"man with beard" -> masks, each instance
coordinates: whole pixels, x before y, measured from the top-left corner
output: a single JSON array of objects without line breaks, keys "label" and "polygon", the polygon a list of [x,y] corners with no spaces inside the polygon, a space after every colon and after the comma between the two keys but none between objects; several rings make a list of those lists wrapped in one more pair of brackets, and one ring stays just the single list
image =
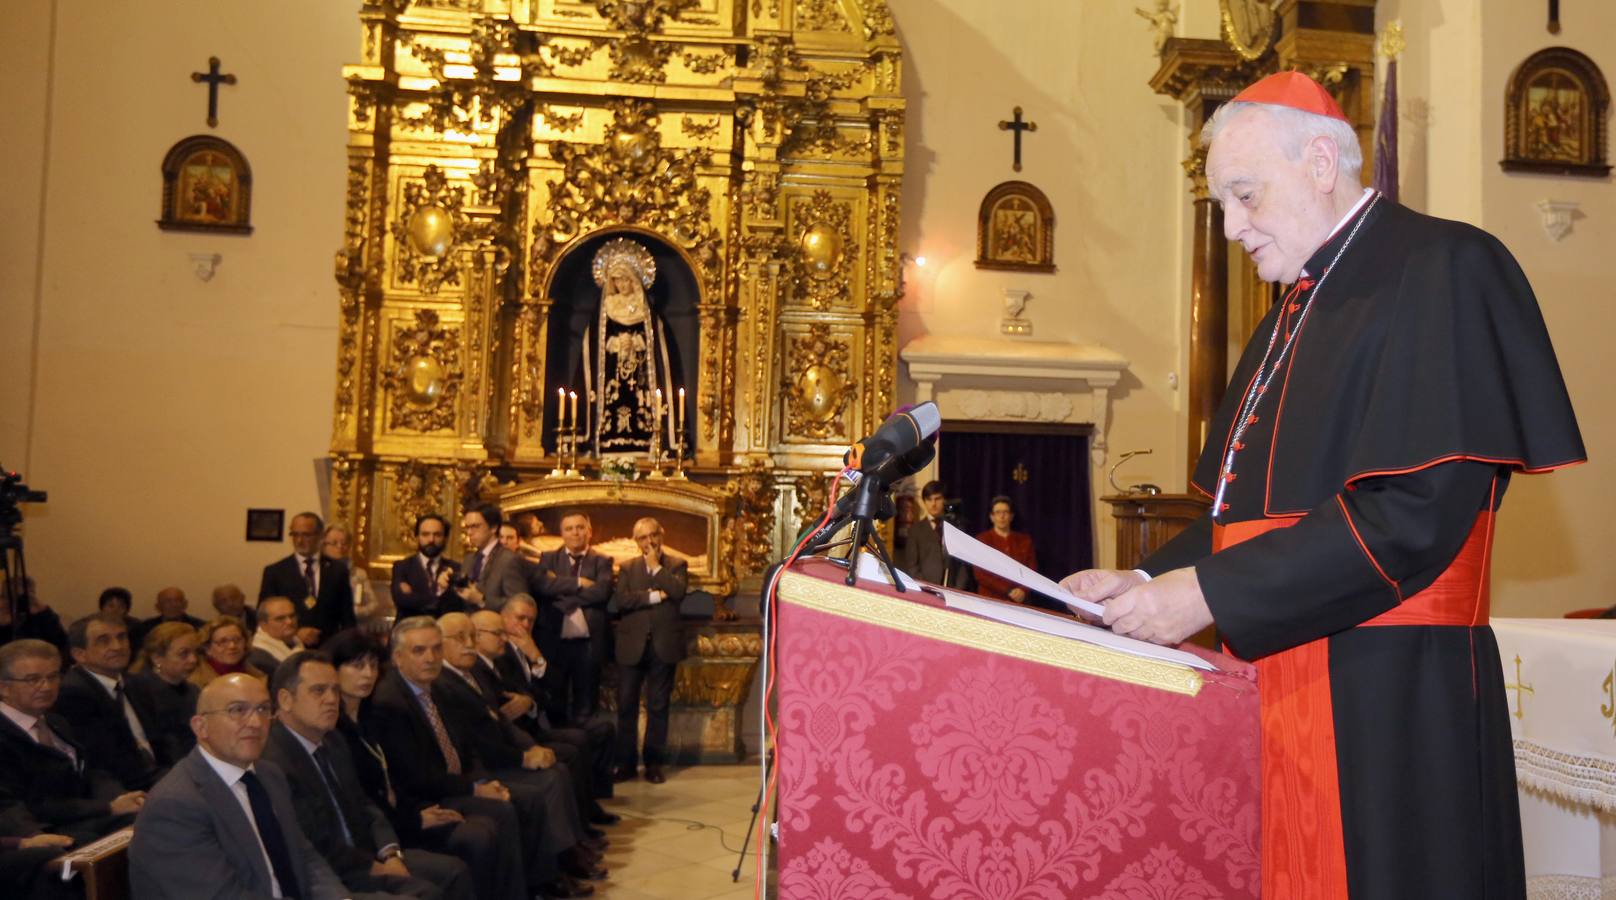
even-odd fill
[{"label": "man with beard", "polygon": [[447,542],[448,532],[447,520],[436,514],[427,514],[418,519],[415,526],[417,553],[396,561],[392,568],[391,593],[400,618],[416,615],[438,616],[450,612],[461,611],[464,604],[450,584],[459,567],[457,562],[442,555]]}]

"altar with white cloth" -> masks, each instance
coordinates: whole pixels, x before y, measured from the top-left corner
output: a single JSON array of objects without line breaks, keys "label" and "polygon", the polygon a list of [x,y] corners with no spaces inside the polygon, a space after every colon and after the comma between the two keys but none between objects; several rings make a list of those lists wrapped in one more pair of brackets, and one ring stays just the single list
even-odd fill
[{"label": "altar with white cloth", "polygon": [[1516,769],[1520,796],[1528,894],[1534,900],[1616,898],[1616,620],[1564,619],[1494,619],[1510,710]]}]

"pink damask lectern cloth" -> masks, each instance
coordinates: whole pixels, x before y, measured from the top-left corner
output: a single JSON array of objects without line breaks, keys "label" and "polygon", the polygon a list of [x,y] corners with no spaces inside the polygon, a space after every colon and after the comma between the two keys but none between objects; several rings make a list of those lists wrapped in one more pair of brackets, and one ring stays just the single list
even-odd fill
[{"label": "pink damask lectern cloth", "polygon": [[1066,900],[1206,900],[1259,896],[1258,695],[1250,666],[1209,653],[1223,671],[1206,673],[1039,634],[948,609],[934,597],[841,581],[846,571],[822,560],[807,560],[781,577],[777,623],[779,888],[780,900]]}]

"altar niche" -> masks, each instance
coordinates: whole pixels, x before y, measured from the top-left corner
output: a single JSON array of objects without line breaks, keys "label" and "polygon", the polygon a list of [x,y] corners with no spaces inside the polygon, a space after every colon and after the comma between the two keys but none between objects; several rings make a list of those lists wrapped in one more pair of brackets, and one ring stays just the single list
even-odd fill
[{"label": "altar niche", "polygon": [[[685,406],[681,413],[687,457],[694,446],[701,336],[698,317],[699,283],[688,262],[673,246],[654,234],[636,229],[610,229],[578,240],[557,262],[547,291],[552,302],[549,314],[544,397],[555,398],[559,389],[578,393],[579,451],[588,455],[647,454],[652,433],[658,434],[667,455],[677,440],[668,422],[668,412],[678,401],[678,388],[685,388]],[[635,280],[634,288],[642,289],[651,320],[650,363],[656,378],[633,381],[637,387],[609,398],[602,392],[602,373],[623,356],[609,348],[604,357],[598,328],[606,328],[606,341],[617,335],[635,336],[645,333],[639,324],[623,327],[614,316],[602,316],[602,298],[628,287],[621,279],[625,274]],[[543,428],[545,446],[555,453],[559,405],[547,402]],[[653,426],[648,415],[639,417],[634,409],[651,410],[652,390],[663,389],[661,422]],[[609,430],[601,432],[603,413]]]}]

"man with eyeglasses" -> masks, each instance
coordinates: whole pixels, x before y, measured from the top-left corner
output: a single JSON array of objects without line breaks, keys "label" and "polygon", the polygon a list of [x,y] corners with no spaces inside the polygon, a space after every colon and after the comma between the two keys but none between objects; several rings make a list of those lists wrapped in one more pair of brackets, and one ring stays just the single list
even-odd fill
[{"label": "man with eyeglasses", "polygon": [[146,797],[142,791],[127,791],[110,775],[87,764],[84,744],[79,743],[69,723],[52,711],[60,688],[60,657],[54,646],[36,639],[21,639],[0,647],[0,796],[8,803],[3,812],[10,832],[26,836],[50,833],[68,836],[75,845],[92,841],[127,825]]},{"label": "man with eyeglasses", "polygon": [[133,896],[145,900],[190,900],[194,898],[297,898],[301,900],[339,900],[353,896],[299,828],[286,776],[275,764],[260,761],[272,718],[267,690],[261,679],[233,673],[210,682],[203,690],[191,724],[198,746],[153,789],[138,818],[129,851],[130,880]]},{"label": "man with eyeglasses", "polygon": [[317,647],[321,640],[356,624],[353,595],[348,570],[344,563],[326,558],[320,551],[324,533],[324,521],[314,512],[304,512],[292,517],[289,533],[294,545],[294,553],[264,567],[259,594],[260,601],[270,597],[283,597],[292,600],[298,613],[298,636],[305,646]]},{"label": "man with eyeglasses", "polygon": [[293,802],[300,827],[350,889],[365,891],[383,891],[432,900],[473,900],[473,885],[467,865],[454,857],[401,846],[400,838],[384,813],[367,799],[345,737],[335,730],[341,709],[338,675],[329,658],[318,651],[300,651],[281,663],[271,684],[277,710],[263,757],[281,767],[293,789]]},{"label": "man with eyeglasses", "polygon": [[55,711],[69,722],[84,744],[87,765],[109,772],[128,790],[147,790],[163,775],[150,736],[157,731],[157,716],[146,693],[128,690],[124,672],[131,659],[129,632],[120,619],[98,614],[76,620],[68,629],[70,652],[76,665],[64,675]]}]

